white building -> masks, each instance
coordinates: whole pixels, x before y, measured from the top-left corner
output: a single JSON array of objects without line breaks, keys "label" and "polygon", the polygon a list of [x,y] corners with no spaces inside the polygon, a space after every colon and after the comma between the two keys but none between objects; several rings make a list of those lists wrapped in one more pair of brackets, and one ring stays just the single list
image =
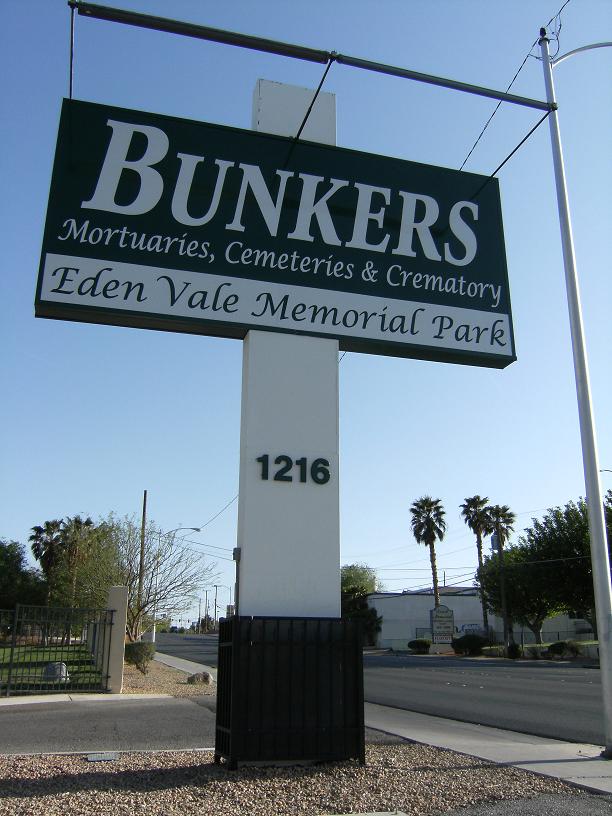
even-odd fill
[{"label": "white building", "polygon": [[[399,593],[378,592],[368,596],[368,603],[382,618],[382,628],[376,644],[381,648],[392,648],[396,650],[406,650],[408,641],[418,638],[431,638],[430,611],[434,608],[433,591],[429,590],[407,591]],[[482,606],[475,587],[440,587],[440,602],[453,611],[456,637],[471,631],[483,631]],[[591,629],[585,620],[559,615],[545,621],[542,632],[543,642],[570,639],[582,640],[592,637]],[[514,639],[520,643],[535,643],[535,638],[528,628],[514,624]],[[502,641],[503,625],[502,619],[490,613],[488,617],[489,627],[497,632],[498,640]]]}]

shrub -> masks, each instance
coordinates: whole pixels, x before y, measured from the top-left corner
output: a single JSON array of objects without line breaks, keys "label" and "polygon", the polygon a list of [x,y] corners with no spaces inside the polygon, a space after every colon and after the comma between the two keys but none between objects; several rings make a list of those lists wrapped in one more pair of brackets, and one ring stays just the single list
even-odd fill
[{"label": "shrub", "polygon": [[548,650],[549,654],[554,657],[561,657],[568,656],[575,657],[581,654],[582,650],[580,644],[572,639],[567,641],[558,641],[549,645]]},{"label": "shrub", "polygon": [[133,665],[144,674],[148,672],[148,665],[152,659],[155,653],[155,644],[151,642],[138,641],[131,643],[126,643],[124,651],[126,662]]},{"label": "shrub", "polygon": [[564,641],[557,641],[549,645],[548,650],[549,654],[556,657],[562,657],[565,655],[567,648],[567,643]]},{"label": "shrub", "polygon": [[537,646],[529,646],[526,651],[530,658],[537,660],[541,658],[541,648]]},{"label": "shrub", "polygon": [[582,649],[580,644],[576,641],[572,640],[568,640],[566,643],[566,647],[568,652],[572,657],[576,657],[582,654]]},{"label": "shrub", "polygon": [[180,634],[185,634],[186,631],[184,627],[179,627],[178,632]]},{"label": "shrub", "polygon": [[408,649],[418,654],[428,654],[431,646],[431,641],[427,639],[423,638],[419,638],[409,641],[407,645]]},{"label": "shrub", "polygon": [[468,633],[451,641],[451,645],[456,654],[473,656],[477,656],[482,654],[483,647],[488,644],[488,640],[480,635]]},{"label": "shrub", "polygon": [[508,658],[515,660],[522,656],[522,650],[519,644],[515,643],[510,643],[508,647],[507,654]]}]

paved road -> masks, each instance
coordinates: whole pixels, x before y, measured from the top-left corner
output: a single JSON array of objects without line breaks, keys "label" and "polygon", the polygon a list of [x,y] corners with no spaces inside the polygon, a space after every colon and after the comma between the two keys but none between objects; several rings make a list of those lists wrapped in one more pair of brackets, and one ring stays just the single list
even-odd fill
[{"label": "paved road", "polygon": [[126,694],[126,699],[117,701],[77,701],[68,703],[54,702],[5,706],[0,707],[0,753],[86,752],[154,749],[167,750],[212,749],[215,738],[215,698],[168,698],[131,701]]},{"label": "paved road", "polygon": [[218,639],[216,635],[182,635],[166,633],[157,633],[156,638],[156,647],[157,651],[195,662],[215,667],[217,666],[217,657]]},{"label": "paved road", "polygon": [[[500,660],[480,660],[439,656],[370,655],[366,653],[364,660],[365,699],[370,702],[437,716],[557,739],[603,745],[604,738],[601,720],[601,687],[599,670],[568,663],[550,663],[546,661],[511,662]],[[216,665],[216,636],[158,635],[158,650],[169,654],[210,665]]]},{"label": "paved road", "polygon": [[381,655],[364,657],[365,699],[370,702],[452,719],[569,741],[603,744],[604,738],[601,720],[601,691],[599,669],[584,668],[568,663],[550,663],[543,661],[516,662],[438,657]]}]

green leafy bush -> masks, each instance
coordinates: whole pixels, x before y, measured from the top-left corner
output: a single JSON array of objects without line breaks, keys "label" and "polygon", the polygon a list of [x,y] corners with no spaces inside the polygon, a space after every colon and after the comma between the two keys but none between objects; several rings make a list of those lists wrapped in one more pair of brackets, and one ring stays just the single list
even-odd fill
[{"label": "green leafy bush", "polygon": [[567,650],[567,643],[564,641],[556,641],[558,642],[551,643],[548,648],[548,651],[551,656],[558,657],[563,657]]},{"label": "green leafy bush", "polygon": [[488,641],[486,638],[476,634],[468,633],[451,641],[451,645],[456,654],[472,656],[482,655],[483,647],[487,645]]},{"label": "green leafy bush", "polygon": [[519,644],[515,643],[510,643],[508,646],[507,655],[509,659],[516,660],[522,656],[522,650]]},{"label": "green leafy bush", "polygon": [[431,646],[431,641],[427,639],[423,638],[419,638],[409,641],[407,645],[408,649],[418,654],[428,654]]},{"label": "green leafy bush", "polygon": [[582,650],[580,644],[573,640],[568,640],[566,641],[558,641],[549,645],[548,650],[549,654],[554,657],[561,657],[568,656],[575,657],[581,654]]},{"label": "green leafy bush", "polygon": [[535,646],[529,646],[526,650],[529,657],[536,660],[540,659],[542,655],[541,652],[541,647]]},{"label": "green leafy bush", "polygon": [[130,664],[135,665],[138,670],[145,674],[147,674],[149,662],[153,659],[155,652],[155,644],[151,642],[137,641],[130,643],[126,643],[124,651],[125,657],[125,661]]},{"label": "green leafy bush", "polygon": [[566,643],[567,651],[572,657],[576,657],[582,654],[582,649],[580,644],[576,641],[572,640],[568,640]]}]

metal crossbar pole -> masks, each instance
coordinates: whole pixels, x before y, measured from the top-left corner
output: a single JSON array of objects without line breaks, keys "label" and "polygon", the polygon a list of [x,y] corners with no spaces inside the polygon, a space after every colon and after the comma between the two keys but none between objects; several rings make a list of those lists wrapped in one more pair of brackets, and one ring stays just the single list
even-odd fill
[{"label": "metal crossbar pole", "polygon": [[235,32],[99,5],[78,0],[68,0],[68,5],[83,16],[197,38],[210,41],[322,64],[332,61],[352,67],[421,82],[545,111],[554,109],[554,104],[420,72],[337,53]]}]

